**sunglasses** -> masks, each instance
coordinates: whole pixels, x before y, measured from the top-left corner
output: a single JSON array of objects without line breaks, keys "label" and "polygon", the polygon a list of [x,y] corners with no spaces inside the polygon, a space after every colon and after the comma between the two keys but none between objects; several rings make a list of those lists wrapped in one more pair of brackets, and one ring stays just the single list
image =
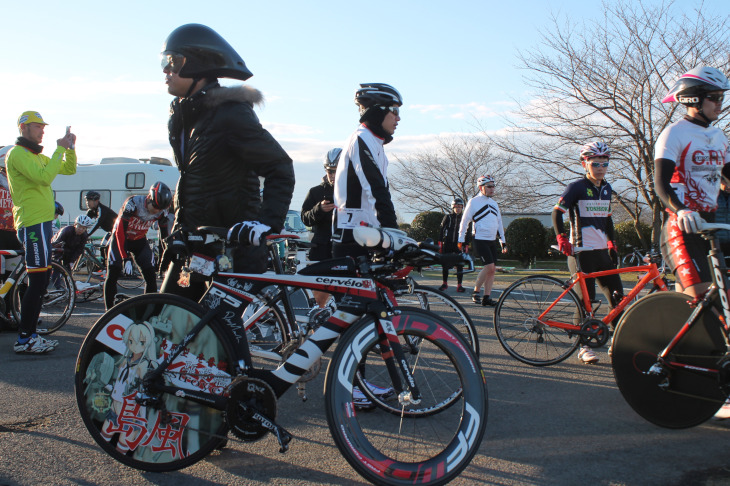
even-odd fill
[{"label": "sunglasses", "polygon": [[489,185],[486,185],[482,187],[490,188],[494,188],[497,187],[493,184]]},{"label": "sunglasses", "polygon": [[181,70],[184,65],[186,60],[185,56],[178,54],[163,54],[161,57],[161,65],[163,72],[166,71],[177,74]]},{"label": "sunglasses", "polygon": [[399,107],[397,106],[391,106],[389,107],[385,107],[385,109],[389,111],[395,115],[395,116],[399,116]]},{"label": "sunglasses", "polygon": [[713,102],[718,103],[722,103],[724,100],[724,94],[710,94],[705,96],[706,99]]},{"label": "sunglasses", "polygon": [[601,167],[606,168],[609,166],[609,162],[590,162],[588,163],[592,166],[591,167],[597,168]]},{"label": "sunglasses", "polygon": [[325,171],[329,174],[334,174],[336,173],[336,169],[328,169]]}]

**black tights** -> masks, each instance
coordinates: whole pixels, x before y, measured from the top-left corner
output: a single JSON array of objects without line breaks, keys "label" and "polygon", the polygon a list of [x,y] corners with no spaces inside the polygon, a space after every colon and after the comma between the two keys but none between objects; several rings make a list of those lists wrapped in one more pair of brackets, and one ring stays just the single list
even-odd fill
[{"label": "black tights", "polygon": [[21,336],[26,337],[36,332],[39,317],[42,305],[42,299],[49,282],[49,271],[43,271],[28,273],[28,286],[24,294],[21,304],[22,307],[21,318],[19,325],[19,332]]}]

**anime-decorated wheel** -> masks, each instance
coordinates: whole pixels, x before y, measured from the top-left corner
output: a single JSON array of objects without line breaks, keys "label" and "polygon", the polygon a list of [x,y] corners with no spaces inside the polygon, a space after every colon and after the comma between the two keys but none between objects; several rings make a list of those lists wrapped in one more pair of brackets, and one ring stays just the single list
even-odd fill
[{"label": "anime-decorated wheel", "polygon": [[248,377],[239,377],[234,380],[229,389],[229,400],[226,410],[225,418],[229,427],[234,434],[241,439],[249,442],[258,440],[265,436],[269,431],[252,417],[258,411],[272,421],[276,419],[277,407],[277,400],[273,389],[265,382],[259,379]]},{"label": "anime-decorated wheel", "polygon": [[[147,390],[142,385],[145,375],[171,357],[176,347],[202,318],[204,311],[197,303],[169,294],[147,294],[124,301],[102,316],[88,333],[79,353],[75,382],[77,404],[84,423],[91,435],[103,450],[116,460],[137,469],[159,472],[184,468],[202,459],[219,445],[228,432],[223,410],[196,403],[186,397],[186,390],[224,396],[232,382],[230,371],[237,362],[227,332],[217,321],[213,321],[190,340],[183,351],[174,358],[160,378]],[[158,391],[155,384],[166,384],[177,391],[173,394]]]}]

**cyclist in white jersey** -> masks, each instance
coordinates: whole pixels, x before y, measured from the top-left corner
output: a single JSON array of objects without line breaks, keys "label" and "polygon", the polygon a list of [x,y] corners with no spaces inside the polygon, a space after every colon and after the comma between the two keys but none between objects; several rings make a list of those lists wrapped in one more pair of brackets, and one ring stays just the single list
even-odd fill
[{"label": "cyclist in white jersey", "polygon": [[687,108],[687,116],[665,128],[655,143],[655,191],[666,208],[668,215],[662,228],[661,241],[663,256],[676,276],[678,288],[693,297],[703,293],[709,286],[712,279],[707,261],[709,243],[696,234],[700,218],[714,222],[722,168],[728,161],[728,139],[722,130],[711,126],[721,113],[724,94],[730,87],[727,77],[715,68],[700,67],[683,74],[662,101],[683,103]]},{"label": "cyclist in white jersey", "polygon": [[[492,198],[495,188],[494,178],[490,175],[478,177],[477,182],[480,194],[468,200],[460,225],[458,240],[459,248],[466,250],[465,242],[467,229],[470,222],[473,222],[474,245],[478,258],[482,260],[483,267],[477,277],[472,296],[473,302],[485,306],[495,306],[497,302],[492,299],[490,295],[495,276],[498,253],[497,242],[501,244],[501,252],[505,254],[507,250],[502,219],[498,204]],[[480,299],[480,292],[482,285],[485,290],[484,297]]]}]

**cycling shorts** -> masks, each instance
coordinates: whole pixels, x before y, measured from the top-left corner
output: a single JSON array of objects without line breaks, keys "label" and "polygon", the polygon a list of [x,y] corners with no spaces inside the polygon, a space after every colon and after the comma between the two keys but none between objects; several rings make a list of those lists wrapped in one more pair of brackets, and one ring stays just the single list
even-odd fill
[{"label": "cycling shorts", "polygon": [[497,240],[482,240],[474,239],[473,245],[476,251],[477,258],[482,261],[483,265],[496,264],[498,259],[499,251]]},{"label": "cycling shorts", "polygon": [[661,235],[661,250],[663,257],[678,281],[685,288],[704,282],[712,282],[712,277],[707,259],[710,248],[709,242],[696,234],[687,234],[682,232],[677,225],[677,216],[671,212],[669,217],[663,225]]},{"label": "cycling shorts", "polygon": [[26,266],[29,273],[40,272],[46,272],[50,267],[51,245],[51,241],[53,234],[51,220],[26,227],[20,228],[17,233],[18,238],[23,245],[25,249]]}]

